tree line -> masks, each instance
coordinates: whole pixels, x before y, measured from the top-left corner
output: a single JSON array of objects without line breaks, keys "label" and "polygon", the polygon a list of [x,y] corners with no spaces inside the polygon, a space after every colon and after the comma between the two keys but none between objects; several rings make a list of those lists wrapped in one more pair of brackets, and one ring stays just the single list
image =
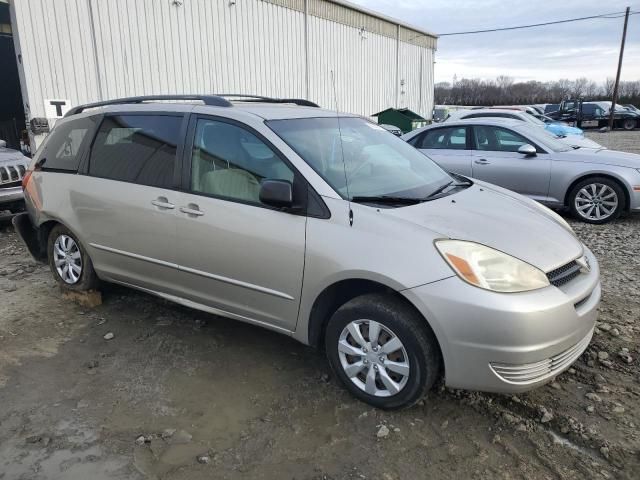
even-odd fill
[{"label": "tree line", "polygon": [[[608,79],[600,84],[583,77],[575,80],[564,79],[548,82],[533,81],[517,82],[510,76],[499,76],[494,80],[470,79],[464,78],[450,82],[440,82],[435,85],[435,104],[440,105],[465,105],[474,106],[483,105],[490,106],[494,105],[560,103],[563,99],[572,98],[582,98],[586,100],[612,100],[614,85],[614,79]],[[618,99],[618,104],[633,104],[640,107],[640,80],[636,81],[620,81]]]}]

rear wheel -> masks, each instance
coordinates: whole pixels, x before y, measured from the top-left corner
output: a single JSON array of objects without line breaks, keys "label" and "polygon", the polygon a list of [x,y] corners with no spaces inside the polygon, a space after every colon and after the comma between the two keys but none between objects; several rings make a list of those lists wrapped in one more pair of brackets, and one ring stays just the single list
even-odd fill
[{"label": "rear wheel", "polygon": [[623,128],[626,130],[631,130],[635,129],[637,124],[636,120],[632,119],[625,119],[623,122]]},{"label": "rear wheel", "polygon": [[325,338],[326,351],[331,367],[346,388],[357,398],[378,408],[393,409],[409,407],[421,398],[437,379],[441,369],[441,358],[436,339],[423,318],[409,306],[398,298],[380,294],[367,294],[351,300],[337,310],[328,323]]},{"label": "rear wheel", "polygon": [[620,215],[624,207],[624,195],[621,187],[614,181],[608,178],[600,177],[594,177],[579,182],[572,190],[569,196],[569,206],[574,216],[584,222],[596,224],[603,224],[612,221]]},{"label": "rear wheel", "polygon": [[79,291],[84,291],[93,289],[97,287],[98,281],[97,277],[93,268],[91,260],[76,236],[65,227],[61,225],[57,225],[51,230],[48,240],[48,253],[49,265],[56,281],[63,287]]}]

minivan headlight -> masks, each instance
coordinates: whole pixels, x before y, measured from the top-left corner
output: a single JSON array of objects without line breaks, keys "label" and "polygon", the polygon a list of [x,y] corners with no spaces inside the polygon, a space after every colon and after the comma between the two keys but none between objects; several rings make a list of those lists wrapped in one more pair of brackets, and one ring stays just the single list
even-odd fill
[{"label": "minivan headlight", "polygon": [[437,240],[435,246],[449,265],[460,278],[473,285],[481,288],[497,292],[510,293],[528,291],[546,287],[549,283],[547,276],[539,269],[523,261],[502,252],[478,243],[458,240]]}]

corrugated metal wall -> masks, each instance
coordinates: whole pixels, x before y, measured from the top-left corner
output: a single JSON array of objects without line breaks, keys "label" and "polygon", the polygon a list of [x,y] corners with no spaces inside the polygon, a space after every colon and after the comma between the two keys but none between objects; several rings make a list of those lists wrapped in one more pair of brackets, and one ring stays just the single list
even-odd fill
[{"label": "corrugated metal wall", "polygon": [[368,32],[365,39],[360,35],[360,31],[354,28],[317,17],[309,17],[310,47],[310,98],[326,108],[335,108],[334,92],[330,73],[334,70],[337,101],[339,110],[357,113],[368,116],[395,105],[396,65],[396,42],[386,37]]},{"label": "corrugated metal wall", "polygon": [[[179,6],[172,0],[11,0],[25,86],[29,117],[44,117],[44,100],[54,98],[68,99],[74,104],[141,94],[231,92],[275,96],[309,98],[328,108],[335,107],[330,71],[335,70],[338,105],[341,110],[368,115],[399,103],[429,117],[433,106],[433,51],[435,39],[344,6],[320,0],[198,0],[184,0]],[[307,20],[308,51],[305,47],[305,24]],[[362,27],[353,26],[362,21]]]}]

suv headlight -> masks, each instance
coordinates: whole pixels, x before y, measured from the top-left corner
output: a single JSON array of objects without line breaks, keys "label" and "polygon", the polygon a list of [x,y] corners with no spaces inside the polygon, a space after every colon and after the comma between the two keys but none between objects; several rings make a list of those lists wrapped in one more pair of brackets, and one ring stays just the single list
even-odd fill
[{"label": "suv headlight", "polygon": [[445,260],[459,277],[472,285],[485,289],[497,292],[511,293],[527,291],[543,288],[550,285],[547,276],[539,269],[523,261],[495,249],[473,242],[457,240],[438,240],[434,244]]}]

